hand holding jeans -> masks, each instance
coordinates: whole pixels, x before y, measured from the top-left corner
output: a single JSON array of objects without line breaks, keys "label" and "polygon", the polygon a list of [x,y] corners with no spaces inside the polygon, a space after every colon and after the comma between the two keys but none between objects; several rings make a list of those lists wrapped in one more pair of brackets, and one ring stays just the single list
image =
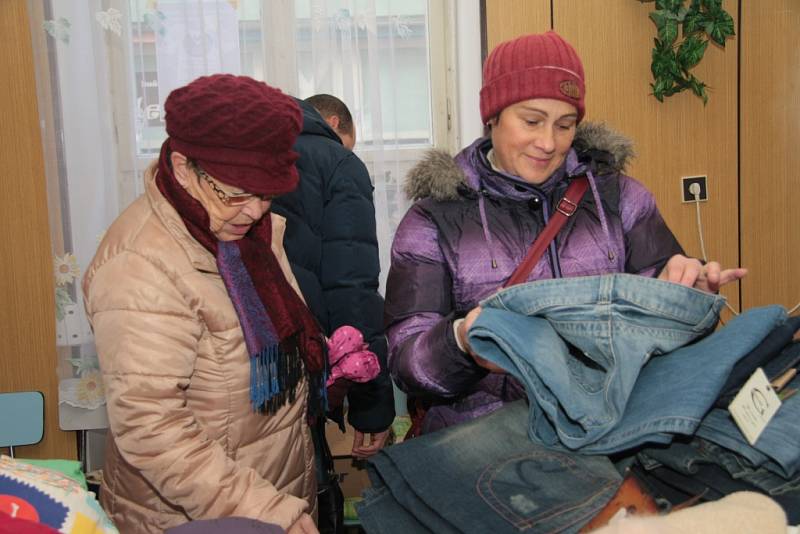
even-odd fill
[{"label": "hand holding jeans", "polygon": [[479,306],[471,310],[458,325],[456,332],[459,347],[472,357],[478,365],[492,372],[499,373],[506,373],[504,369],[491,362],[480,357],[473,351],[468,341],[467,332],[483,309]]}]

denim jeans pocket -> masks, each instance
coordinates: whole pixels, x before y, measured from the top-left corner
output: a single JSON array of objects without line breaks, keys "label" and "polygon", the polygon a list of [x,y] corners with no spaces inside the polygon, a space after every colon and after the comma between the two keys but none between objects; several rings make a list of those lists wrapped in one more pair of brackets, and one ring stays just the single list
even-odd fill
[{"label": "denim jeans pocket", "polygon": [[621,482],[619,475],[606,457],[583,456],[542,449],[503,459],[486,467],[477,481],[477,493],[489,507],[518,530],[557,532],[579,528],[594,516],[611,498]]}]

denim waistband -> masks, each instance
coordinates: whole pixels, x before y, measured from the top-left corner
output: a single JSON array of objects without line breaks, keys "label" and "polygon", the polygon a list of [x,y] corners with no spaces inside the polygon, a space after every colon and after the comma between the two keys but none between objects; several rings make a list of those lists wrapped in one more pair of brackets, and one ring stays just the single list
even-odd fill
[{"label": "denim waistband", "polygon": [[[645,322],[642,326],[647,326],[651,317],[660,317],[696,328],[700,334],[717,321],[719,311],[724,304],[725,297],[652,278],[628,274],[617,273],[605,275],[543,280],[521,284],[505,289],[482,301],[481,306],[511,310],[524,315],[556,316],[570,320],[571,311],[577,314],[579,319],[586,319],[586,305],[597,306],[592,310],[600,314],[613,311],[603,306],[631,304],[633,311],[640,311]],[[571,304],[579,307],[574,310],[570,309]]]}]

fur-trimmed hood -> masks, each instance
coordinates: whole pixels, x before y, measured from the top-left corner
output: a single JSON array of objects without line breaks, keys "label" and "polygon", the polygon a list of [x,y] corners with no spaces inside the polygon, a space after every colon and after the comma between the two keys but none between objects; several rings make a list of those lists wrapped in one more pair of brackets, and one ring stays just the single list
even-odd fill
[{"label": "fur-trimmed hood", "polygon": [[[433,149],[427,152],[421,161],[409,171],[404,184],[404,192],[409,199],[414,200],[430,197],[436,200],[451,200],[459,197],[458,187],[471,187],[459,163],[445,151]],[[612,130],[602,123],[583,122],[578,126],[573,146],[581,161],[591,160],[595,174],[600,175],[623,171],[626,165],[635,155],[632,142],[626,137]]]}]

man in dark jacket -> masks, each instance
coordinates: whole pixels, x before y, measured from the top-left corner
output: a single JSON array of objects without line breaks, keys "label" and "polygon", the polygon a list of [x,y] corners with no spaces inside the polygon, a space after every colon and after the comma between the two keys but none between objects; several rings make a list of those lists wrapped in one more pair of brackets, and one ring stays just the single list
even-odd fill
[{"label": "man in dark jacket", "polygon": [[[352,455],[363,458],[372,455],[384,445],[395,414],[392,385],[386,366],[387,348],[382,321],[384,300],[378,292],[379,265],[372,183],[365,165],[354,153],[343,145],[343,140],[355,144],[355,133],[349,111],[340,100],[329,95],[317,95],[299,103],[303,112],[303,130],[293,148],[301,155],[297,163],[301,182],[295,191],[274,200],[273,211],[287,218],[287,230],[284,245],[293,270],[307,303],[328,336],[341,325],[350,325],[358,329],[380,361],[381,371],[375,379],[363,384],[353,383],[348,392],[348,422],[356,429]],[[325,118],[316,110],[315,105],[321,106]]]},{"label": "man in dark jacket", "polygon": [[309,97],[305,101],[311,104],[339,137],[343,146],[352,151],[356,142],[356,133],[351,113],[345,104],[339,98],[326,94],[319,94]]}]

